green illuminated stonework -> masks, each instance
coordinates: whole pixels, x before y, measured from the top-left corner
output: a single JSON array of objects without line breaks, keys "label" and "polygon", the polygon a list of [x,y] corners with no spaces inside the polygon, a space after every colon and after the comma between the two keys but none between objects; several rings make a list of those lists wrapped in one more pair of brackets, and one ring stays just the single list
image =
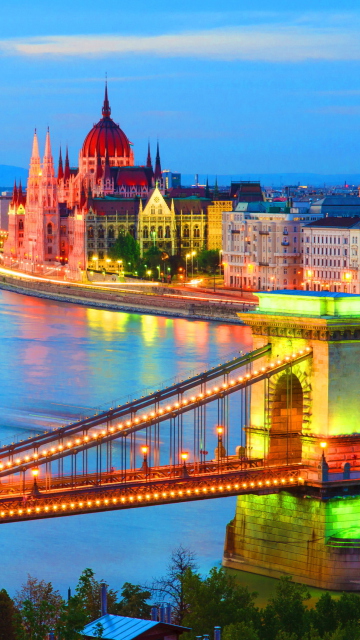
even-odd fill
[{"label": "green illuminated stonework", "polygon": [[336,590],[360,590],[360,497],[341,498],[328,501],[296,496],[286,492],[281,493],[263,496],[250,495],[238,497],[235,520],[228,525],[223,564],[232,568],[277,578],[283,575],[291,575],[295,581],[321,588]]},{"label": "green illuminated stonework", "polygon": [[[293,494],[281,491],[277,494],[240,496],[238,500],[234,522],[228,527],[223,564],[239,569],[272,576],[293,575],[295,580],[315,586],[332,589],[360,590],[360,498],[356,497],[359,487],[349,483],[345,500],[343,487],[333,493],[330,499],[323,499],[321,487],[326,488],[319,465],[324,450],[331,477],[342,480],[345,467],[350,468],[351,480],[360,479],[360,295],[322,292],[282,291],[259,293],[259,306],[250,312],[237,314],[252,328],[254,350],[271,343],[272,350],[255,365],[258,369],[310,347],[312,356],[289,368],[251,386],[250,418],[246,427],[248,456],[262,458],[267,465],[301,464],[305,467],[301,472],[305,482],[303,490]],[[317,486],[317,497],[309,490]]]}]

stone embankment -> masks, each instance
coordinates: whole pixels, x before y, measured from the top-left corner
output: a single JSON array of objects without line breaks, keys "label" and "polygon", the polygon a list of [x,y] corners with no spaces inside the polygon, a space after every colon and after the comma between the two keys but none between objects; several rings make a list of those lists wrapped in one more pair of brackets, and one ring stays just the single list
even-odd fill
[{"label": "stone embankment", "polygon": [[13,275],[1,274],[0,279],[0,289],[7,290],[27,295],[69,303],[73,303],[91,307],[135,313],[162,315],[170,317],[182,317],[190,319],[203,319],[231,323],[242,324],[236,313],[244,310],[244,305],[230,301],[212,302],[175,297],[180,292],[163,287],[151,287],[151,291],[131,292],[124,290],[110,290],[106,288],[95,288],[68,283],[28,280],[20,275]]}]

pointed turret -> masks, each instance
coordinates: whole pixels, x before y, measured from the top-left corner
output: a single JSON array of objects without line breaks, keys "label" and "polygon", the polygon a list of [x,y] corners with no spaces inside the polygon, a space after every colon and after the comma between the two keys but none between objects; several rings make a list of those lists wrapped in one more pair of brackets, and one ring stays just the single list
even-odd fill
[{"label": "pointed turret", "polygon": [[208,176],[207,178],[205,190],[205,196],[206,198],[210,198],[210,194],[209,185]]},{"label": "pointed turret", "polygon": [[23,194],[21,180],[20,178],[19,187],[17,193],[17,202],[19,205],[22,204]]},{"label": "pointed turret", "polygon": [[156,181],[160,180],[162,178],[161,165],[159,149],[159,142],[157,142],[157,149],[155,166],[155,170],[154,174],[155,180]]},{"label": "pointed turret", "polygon": [[86,203],[86,196],[84,183],[82,182],[81,188],[80,201],[80,209],[83,209]]},{"label": "pointed turret", "polygon": [[102,113],[103,117],[110,117],[111,113],[111,110],[108,98],[107,81],[106,79],[105,86],[105,94],[104,101],[102,109]]},{"label": "pointed turret", "polygon": [[103,171],[103,169],[102,171],[101,156],[99,155],[97,155],[97,161],[96,174],[95,179],[97,183],[102,177]]},{"label": "pointed turret", "polygon": [[214,197],[218,196],[219,193],[218,186],[217,176],[216,175],[215,183],[214,187],[213,196]]},{"label": "pointed turret", "polygon": [[146,165],[147,167],[152,169],[152,162],[150,148],[150,142],[148,142],[148,147],[147,160]]},{"label": "pointed turret", "polygon": [[103,180],[104,182],[107,180],[111,180],[111,175],[110,164],[108,154],[106,149],[105,156],[105,166],[103,176]]},{"label": "pointed turret", "polygon": [[18,192],[17,188],[16,179],[14,182],[14,186],[13,191],[11,204],[12,206],[16,206],[18,197]]},{"label": "pointed turret", "polygon": [[43,170],[42,175],[44,179],[45,175],[47,178],[51,178],[55,177],[54,165],[53,160],[51,148],[50,133],[48,128],[46,135],[45,148],[43,162]]},{"label": "pointed turret", "polygon": [[39,149],[37,134],[36,128],[34,134],[32,146],[32,153],[30,161],[30,166],[29,177],[38,177],[41,173],[41,167]]},{"label": "pointed turret", "polygon": [[59,155],[58,172],[58,181],[62,180],[64,176],[63,166],[62,155],[61,146],[60,149]]},{"label": "pointed turret", "polygon": [[70,167],[68,151],[68,147],[66,147],[65,169],[64,172],[64,182],[68,181],[70,178]]}]

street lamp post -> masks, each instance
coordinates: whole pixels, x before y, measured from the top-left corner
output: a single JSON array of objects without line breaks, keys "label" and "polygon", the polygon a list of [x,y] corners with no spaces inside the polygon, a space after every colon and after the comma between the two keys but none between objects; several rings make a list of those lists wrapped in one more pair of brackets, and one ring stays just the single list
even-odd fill
[{"label": "street lamp post", "polygon": [[145,445],[141,447],[141,450],[143,454],[143,461],[141,469],[145,473],[146,477],[147,480],[148,478],[148,474],[149,470],[148,463],[148,455],[149,447],[146,445]]},{"label": "street lamp post", "polygon": [[222,437],[224,432],[224,427],[220,425],[216,428],[218,439],[217,455],[218,461],[218,471],[220,472],[221,461],[223,456],[224,450],[222,441]]},{"label": "street lamp post", "polygon": [[181,477],[186,478],[189,476],[188,471],[186,466],[186,462],[188,458],[188,453],[186,452],[182,452],[181,454],[181,458],[183,461],[182,469],[181,473]]}]

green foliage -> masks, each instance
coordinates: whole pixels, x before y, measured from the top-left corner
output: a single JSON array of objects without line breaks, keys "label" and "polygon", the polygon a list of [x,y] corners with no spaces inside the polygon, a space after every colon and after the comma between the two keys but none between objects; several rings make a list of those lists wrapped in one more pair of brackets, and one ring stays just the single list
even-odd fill
[{"label": "green foliage", "polygon": [[160,266],[161,271],[163,267],[162,262],[162,251],[155,245],[153,245],[144,253],[143,258],[143,264],[146,265],[146,270],[152,270],[152,278],[157,278],[159,273],[157,267]]},{"label": "green foliage", "polygon": [[31,638],[31,640],[45,640],[47,634],[52,630],[58,629],[60,623],[64,605],[64,602],[58,591],[54,590],[52,584],[33,578],[29,575],[27,581],[16,595],[15,600],[15,604],[18,610],[20,618],[20,638]]},{"label": "green foliage", "polygon": [[223,640],[259,640],[259,636],[252,623],[240,622],[242,623],[233,623],[228,625],[224,628],[222,636]]},{"label": "green foliage", "polygon": [[229,624],[244,623],[248,624],[252,622],[256,627],[259,623],[259,613],[254,604],[256,594],[251,592],[245,587],[238,585],[234,576],[228,575],[224,569],[213,568],[204,580],[198,574],[188,571],[185,576],[184,591],[184,597],[187,607],[183,620],[184,625],[192,628],[192,637],[199,635],[212,633],[214,626],[219,626],[223,628]]},{"label": "green foliage", "polygon": [[277,640],[277,636],[280,631],[290,634],[294,634],[294,640],[301,640],[302,636],[309,630],[309,614],[305,603],[310,597],[308,590],[304,585],[293,583],[290,577],[281,577],[277,585],[275,595],[269,602],[263,613],[263,627],[265,632],[263,636],[265,640]]},{"label": "green foliage", "polygon": [[99,622],[95,625],[94,630],[95,632],[94,637],[101,638],[102,638],[104,633],[104,629],[103,625]]},{"label": "green foliage", "polygon": [[120,235],[108,252],[109,257],[113,260],[123,260],[123,267],[124,271],[129,272],[135,269],[139,262],[140,258],[140,245],[131,234],[127,233],[126,235]]},{"label": "green foliage", "polygon": [[16,640],[16,614],[14,604],[12,600],[5,589],[1,589],[0,594],[0,640]]},{"label": "green foliage", "polygon": [[219,250],[212,249],[210,250],[202,249],[198,255],[197,259],[198,261],[199,268],[209,273],[215,273],[219,269],[220,261],[220,254]]},{"label": "green foliage", "polygon": [[129,617],[145,618],[146,619],[150,617],[151,607],[147,602],[151,595],[150,591],[142,589],[140,586],[125,582],[121,592],[122,600],[116,605],[115,610],[116,614]]},{"label": "green foliage", "polygon": [[[87,568],[82,573],[79,579],[76,589],[76,594],[80,608],[82,608],[86,615],[85,624],[94,620],[100,617],[101,613],[100,593],[101,589],[101,583],[107,583],[103,581],[100,582],[95,579],[95,575],[93,569]],[[117,591],[108,588],[107,595],[107,607],[109,613],[115,613],[117,602]]]}]

